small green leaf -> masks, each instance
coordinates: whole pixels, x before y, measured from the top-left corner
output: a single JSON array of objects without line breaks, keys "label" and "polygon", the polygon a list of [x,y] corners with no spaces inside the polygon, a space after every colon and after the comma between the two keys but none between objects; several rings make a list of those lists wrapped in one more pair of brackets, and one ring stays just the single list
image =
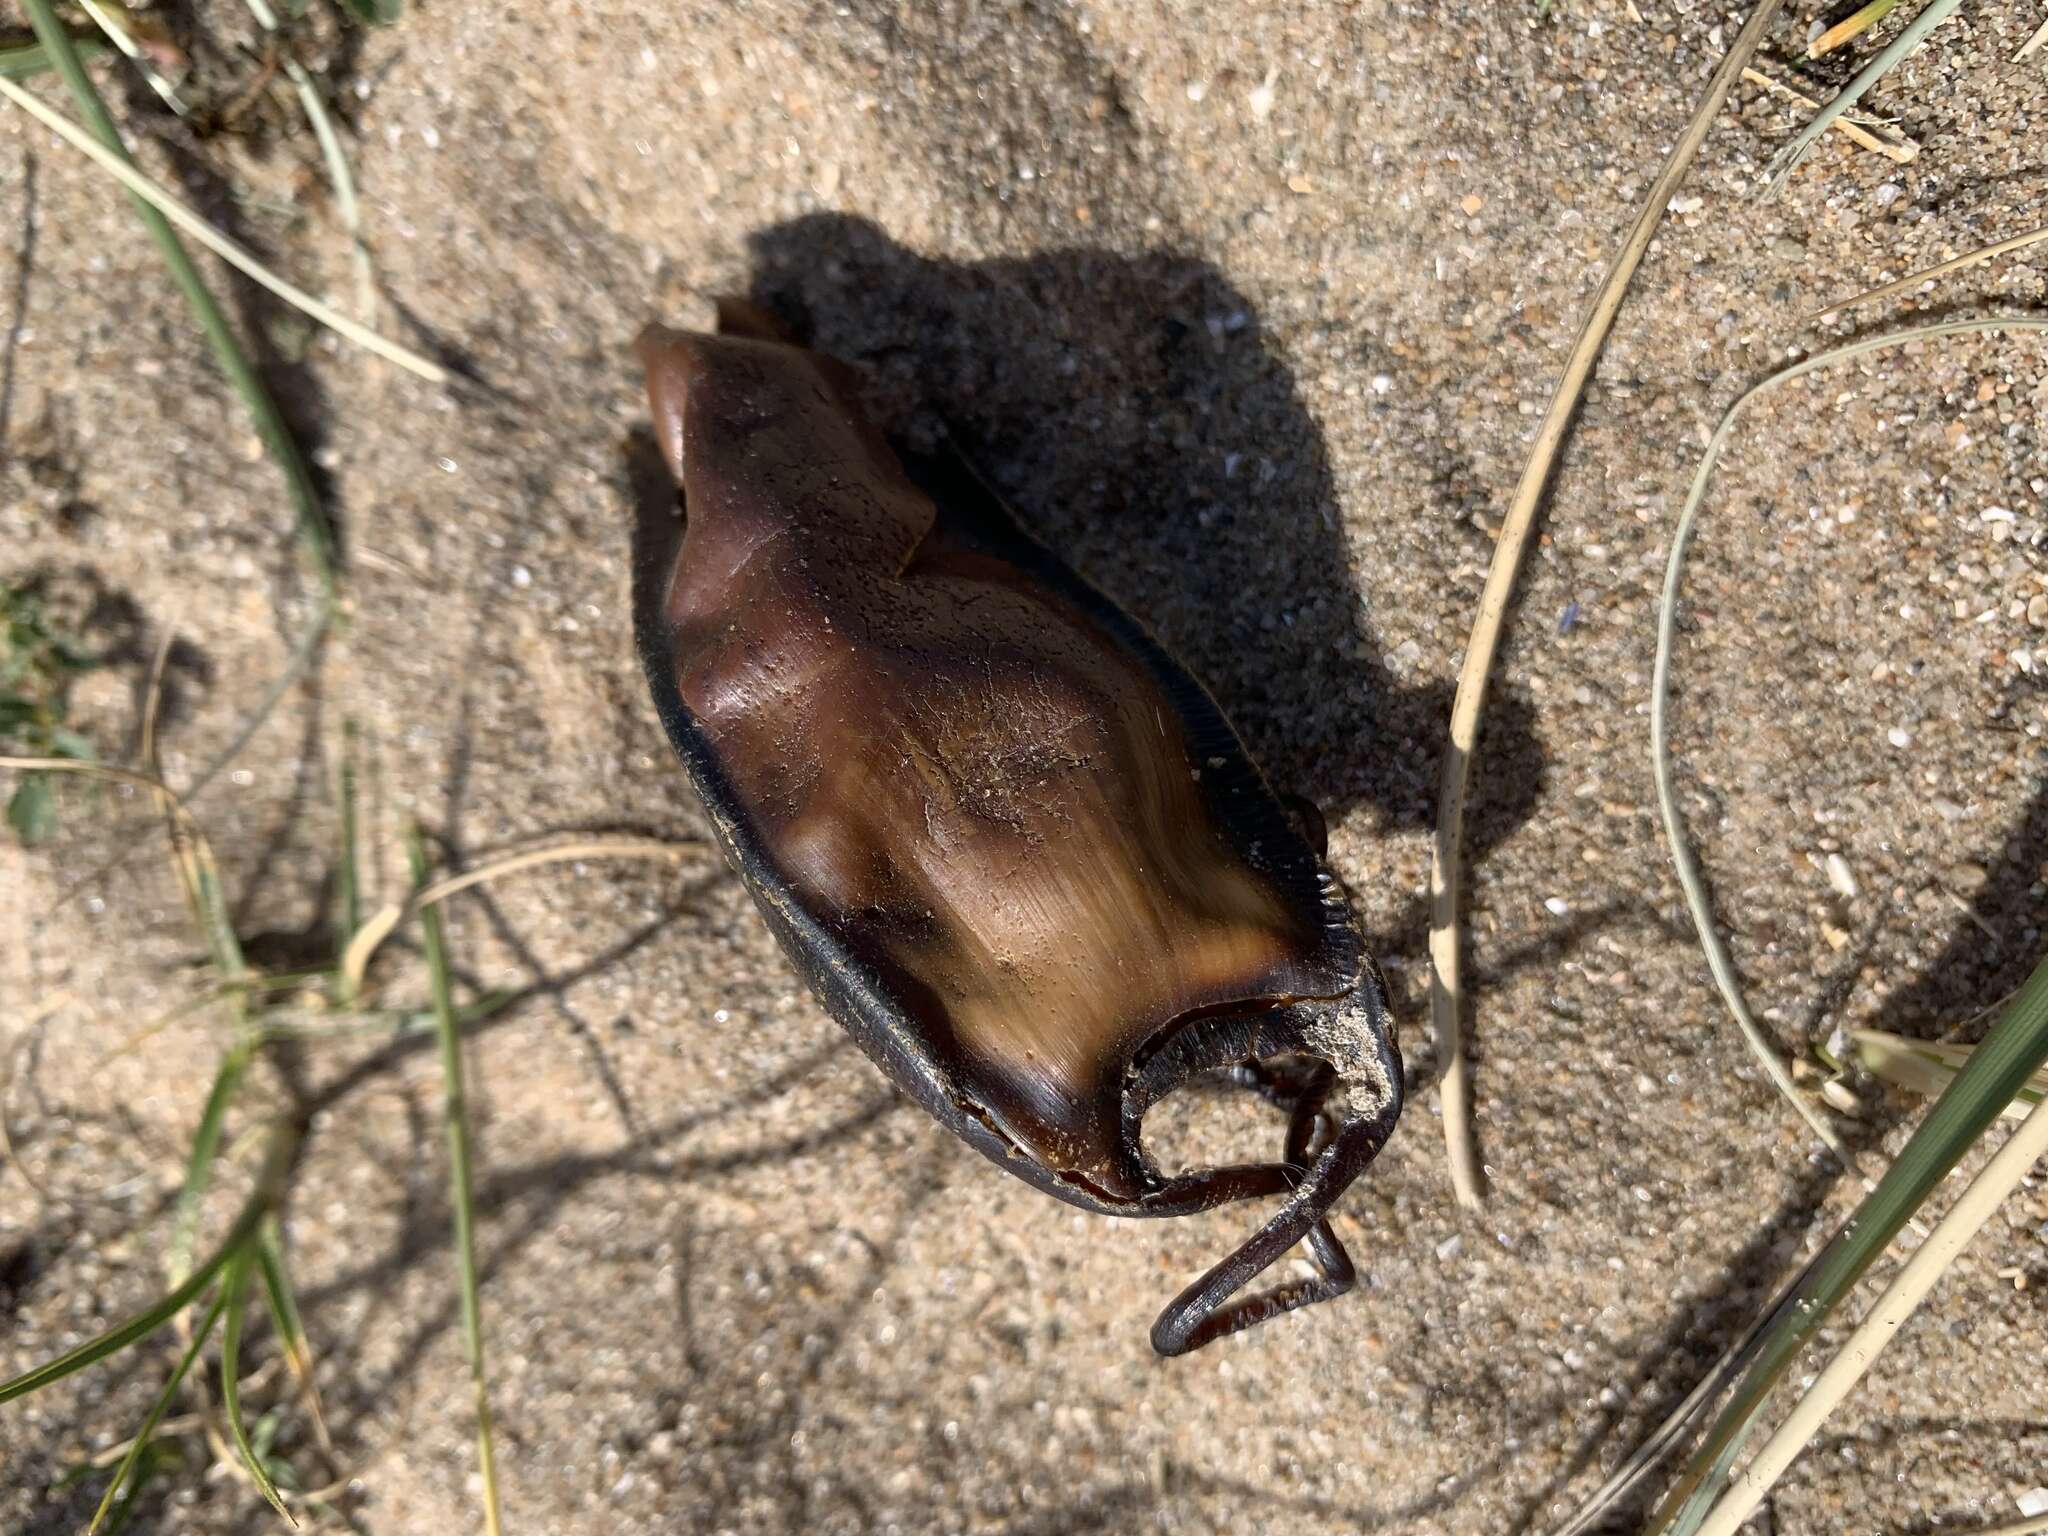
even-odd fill
[{"label": "small green leaf", "polygon": [[9,800],[6,815],[8,822],[24,845],[32,846],[47,841],[57,831],[57,814],[55,790],[48,776],[42,773],[32,773],[23,779]]},{"label": "small green leaf", "polygon": [[274,1460],[272,1453],[282,1425],[281,1409],[273,1408],[260,1415],[250,1430],[249,1435],[251,1449],[256,1458],[268,1468],[272,1465]]},{"label": "small green leaf", "polygon": [[344,9],[356,20],[364,25],[377,26],[388,25],[397,21],[402,13],[402,0],[341,0]]},{"label": "small green leaf", "polygon": [[98,760],[95,746],[87,737],[66,728],[53,726],[49,732],[53,755],[89,762]]}]

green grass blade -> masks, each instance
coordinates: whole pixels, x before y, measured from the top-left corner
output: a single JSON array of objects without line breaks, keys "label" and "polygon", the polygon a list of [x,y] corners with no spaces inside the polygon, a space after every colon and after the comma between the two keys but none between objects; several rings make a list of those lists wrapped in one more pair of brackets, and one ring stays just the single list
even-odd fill
[{"label": "green grass blade", "polygon": [[[164,216],[139,198],[131,198],[173,278],[193,310],[220,367],[252,415],[260,439],[284,475],[300,533],[324,600],[332,596],[336,573],[336,544],[308,467],[277,404],[247,356],[191,258]],[[52,66],[62,78],[90,132],[116,157],[132,165],[114,122],[88,76],[67,30],[59,23],[50,0],[22,0],[31,25]]]},{"label": "green grass blade", "polygon": [[251,1445],[241,1414],[239,1392],[239,1350],[254,1257],[253,1244],[245,1242],[230,1259],[223,1277],[225,1308],[222,1341],[221,1376],[222,1407],[232,1440],[245,1467],[273,1508],[291,1524],[297,1524],[285,1507],[275,1485]]},{"label": "green grass blade", "polygon": [[97,1536],[114,1505],[117,1496],[142,1458],[156,1428],[163,1418],[181,1385],[200,1355],[224,1309],[225,1293],[216,1297],[134,1438],[106,1490],[88,1528],[87,1536]]},{"label": "green grass blade", "polygon": [[255,1191],[220,1246],[167,1294],[142,1311],[65,1354],[0,1385],[0,1405],[71,1375],[154,1332],[189,1305],[230,1261],[246,1248],[266,1212],[274,1206],[298,1146],[299,1127],[287,1122],[274,1133],[266,1162]]},{"label": "green grass blade", "polygon": [[289,1365],[299,1383],[323,1451],[332,1454],[332,1445],[315,1383],[311,1353],[285,1259],[281,1226],[274,1211],[267,1213],[259,1229],[257,1254],[272,1319]]},{"label": "green grass blade", "polygon": [[174,1445],[159,1441],[152,1444],[131,1478],[126,1492],[112,1511],[103,1529],[103,1536],[117,1536],[126,1529],[140,1507],[149,1483],[164,1470],[182,1467],[184,1458]]},{"label": "green grass blade", "polygon": [[387,26],[397,21],[402,13],[402,0],[341,0],[342,7],[358,21],[367,26]]},{"label": "green grass blade", "polygon": [[295,1362],[309,1361],[304,1329],[284,1260],[281,1229],[274,1212],[267,1214],[259,1230],[258,1258],[274,1322],[287,1355]]},{"label": "green grass blade", "polygon": [[[318,142],[335,196],[335,203],[348,237],[357,291],[357,306],[364,319],[370,319],[375,293],[367,249],[361,235],[360,209],[349,162],[317,84],[286,46],[281,65],[298,92],[302,108]],[[279,20],[267,0],[246,0],[249,9],[266,32],[280,34]]]},{"label": "green grass blade", "polygon": [[209,858],[195,859],[192,868],[194,915],[201,928],[216,966],[224,980],[233,981],[246,975],[248,969],[219,880],[218,871]]},{"label": "green grass blade", "polygon": [[30,1393],[70,1375],[155,1332],[185,1308],[211,1280],[227,1256],[224,1252],[198,1270],[184,1283],[141,1312],[68,1353],[0,1385],[0,1405]]},{"label": "green grass blade", "polygon": [[214,1159],[217,1155],[226,1116],[252,1055],[251,1042],[245,1040],[228,1051],[222,1059],[191,1143],[185,1178],[176,1209],[168,1267],[174,1285],[185,1278]]},{"label": "green grass blade", "polygon": [[[0,48],[0,77],[18,81],[31,78],[51,70],[54,66],[46,49],[38,42]],[[72,47],[81,59],[96,58],[109,52],[107,45],[95,37],[71,36]]]},{"label": "green grass blade", "polygon": [[2048,959],[2042,961],[2006,1008],[1997,1024],[1960,1071],[1889,1169],[1809,1270],[1806,1285],[1776,1304],[1768,1337],[1693,1461],[1674,1488],[1652,1529],[1680,1536],[1696,1528],[1725,1481],[1725,1471],[1769,1395],[1808,1341],[1900,1230],[2048,1058]]},{"label": "green grass blade", "polygon": [[122,53],[155,93],[173,113],[182,117],[188,115],[188,109],[174,86],[159,70],[129,32],[124,21],[99,0],[76,0],[79,9],[83,10],[116,49]]},{"label": "green grass blade", "polygon": [[[470,1368],[477,1425],[479,1467],[484,1493],[487,1536],[498,1536],[502,1529],[486,1376],[474,1232],[474,1198],[461,1047],[439,907],[429,902],[418,910],[440,1043],[451,1173],[451,1187],[466,1354]],[[430,870],[416,829],[409,837],[408,852],[415,888],[425,888]]]}]

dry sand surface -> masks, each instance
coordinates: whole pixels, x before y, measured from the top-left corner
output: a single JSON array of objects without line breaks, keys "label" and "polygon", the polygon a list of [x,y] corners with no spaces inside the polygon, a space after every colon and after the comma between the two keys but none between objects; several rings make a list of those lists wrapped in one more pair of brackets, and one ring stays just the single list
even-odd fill
[{"label": "dry sand surface", "polygon": [[[524,1533],[1513,1531],[1544,1526],[1666,1407],[1856,1195],[1755,1072],[1712,995],[1654,825],[1645,714],[1660,561],[1705,429],[1741,387],[1823,334],[1803,318],[1828,299],[2041,221],[2048,73],[2011,62],[2039,7],[1969,4],[1872,99],[1924,152],[1905,167],[1830,138],[1775,201],[1758,184],[1793,119],[1743,86],[1651,251],[1573,437],[1511,632],[1480,769],[1470,903],[1484,1212],[1454,1211],[1443,1166],[1422,958],[1427,825],[1453,673],[1508,489],[1599,271],[1739,17],[1699,0],[1293,4],[944,0],[512,6],[421,0],[395,27],[315,49],[339,89],[389,330],[472,367],[496,392],[460,399],[349,351],[244,286],[230,290],[321,466],[348,553],[346,624],[198,802],[241,930],[278,964],[317,940],[343,721],[361,723],[378,893],[399,891],[410,818],[461,861],[567,829],[685,838],[701,827],[629,648],[627,535],[646,483],[632,333],[721,291],[752,292],[871,375],[877,408],[902,432],[948,427],[1043,536],[1141,616],[1210,683],[1279,787],[1313,797],[1397,997],[1413,1097],[1401,1130],[1337,1222],[1368,1278],[1359,1293],[1175,1362],[1153,1357],[1145,1331],[1160,1304],[1249,1228],[1243,1210],[1153,1225],[1080,1215],[1002,1176],[897,1097],[811,1000],[721,866],[596,863],[509,878],[451,911],[466,983],[531,993],[471,1043],[487,1314],[509,1529]],[[1746,430],[1706,514],[1678,663],[1683,794],[1756,1005],[1792,1054],[1841,1022],[1938,1035],[2012,988],[2042,947],[2044,634],[2043,345],[2019,338],[1874,358],[1787,392]],[[81,685],[79,719],[110,756],[133,760],[148,653],[172,631],[162,757],[174,785],[201,771],[278,676],[310,605],[279,484],[125,203],[51,134],[0,111],[0,578],[60,577],[117,661]],[[14,1157],[0,1172],[0,1375],[76,1342],[156,1292],[180,1160],[227,1027],[201,1012],[118,1048],[208,982],[151,819],[134,798],[77,793],[49,850],[0,852],[0,972]],[[335,1093],[307,1148],[287,1222],[337,1454],[363,1532],[480,1530],[432,1051],[351,1044],[310,1049],[294,1070]],[[1995,1523],[2047,1475],[2048,1197],[2038,1180],[2002,1211],[1771,1500],[1778,1532],[1929,1531]],[[201,142],[133,88],[115,98],[145,164],[312,288],[349,295],[345,240],[288,93]],[[94,1491],[49,1492],[70,1458],[128,1433],[172,1357],[168,1339],[0,1413],[0,1530],[74,1532]],[[1250,1098],[1192,1094],[1159,1111],[1152,1140],[1188,1162],[1269,1153],[1278,1124]],[[132,1531],[259,1532],[275,1522],[188,1437],[195,1463],[148,1500]],[[240,6],[170,7],[218,81],[253,77]],[[1875,1163],[1901,1145],[1920,1102],[1871,1084],[1843,1128]],[[2038,304],[2043,268],[2011,264],[1945,289],[1948,306]],[[416,949],[374,973],[390,1001],[422,997]],[[1787,56],[1823,7],[1800,0],[1771,40]],[[296,1414],[281,1433],[309,1478],[327,1475]],[[1831,892],[1827,853],[1852,867],[1860,895]]]}]

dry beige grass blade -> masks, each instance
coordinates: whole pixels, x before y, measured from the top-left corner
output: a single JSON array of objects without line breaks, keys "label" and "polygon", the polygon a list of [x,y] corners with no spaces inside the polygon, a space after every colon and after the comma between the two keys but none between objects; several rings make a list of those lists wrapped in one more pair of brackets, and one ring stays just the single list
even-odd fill
[{"label": "dry beige grass blade", "polygon": [[402,903],[388,904],[369,916],[351,940],[343,956],[340,969],[342,982],[348,996],[359,992],[369,960],[380,945],[409,914],[453,894],[504,875],[542,865],[579,859],[610,858],[679,859],[701,851],[702,844],[636,839],[600,839],[553,845],[503,857],[428,885]]},{"label": "dry beige grass blade", "polygon": [[1896,0],[1873,0],[1813,40],[1808,49],[1808,59],[1818,59],[1850,42],[1889,15],[1896,6]]},{"label": "dry beige grass blade", "polygon": [[[1925,1041],[1873,1029],[1853,1028],[1846,1033],[1863,1068],[1885,1081],[1932,1099],[1943,1092],[1974,1053],[1975,1047],[1938,1041]],[[2006,1118],[2023,1119],[2033,1104],[2048,1096],[2048,1068],[2036,1073],[2020,1096],[2012,1101],[2003,1112]]]},{"label": "dry beige grass blade", "polygon": [[1919,270],[1831,305],[1814,316],[1815,321],[1825,320],[1861,304],[1895,296],[1918,285],[1991,260],[2048,239],[2048,225],[2023,234],[1985,246],[1946,261]]},{"label": "dry beige grass blade", "polygon": [[163,811],[177,873],[193,907],[194,916],[223,970],[231,976],[240,974],[243,967],[222,902],[217,863],[202,828],[184,800],[153,774],[73,758],[0,756],[0,769],[69,773],[129,784],[147,791]]},{"label": "dry beige grass blade", "polygon": [[[2044,21],[2040,27],[2035,31],[2015,56],[2015,62],[2023,61],[2042,48],[2048,41],[2048,21]],[[2048,1526],[2043,1526],[2045,1530]]]},{"label": "dry beige grass blade", "polygon": [[1734,84],[1756,51],[1783,0],[1760,0],[1714,74],[1692,118],[1649,189],[1635,221],[1593,303],[1554,392],[1505,519],[1461,667],[1441,773],[1438,816],[1431,873],[1431,1015],[1444,1065],[1441,1095],[1452,1182],[1458,1202],[1469,1209],[1479,1205],[1481,1182],[1471,1141],[1469,1071],[1461,1020],[1464,1001],[1460,974],[1459,887],[1463,823],[1469,776],[1486,690],[1507,609],[1543,493],[1559,457],[1568,426],[1627,289],[1657,227]]},{"label": "dry beige grass blade", "polygon": [[1818,1430],[1828,1414],[1858,1382],[1952,1262],[2048,1150],[2048,1104],[2037,1105],[1916,1250],[1794,1408],[1716,1502],[1696,1536],[1733,1536]]},{"label": "dry beige grass blade", "polygon": [[448,384],[452,378],[446,369],[397,342],[376,333],[275,274],[234,241],[219,232],[189,206],[109,152],[74,123],[10,81],[0,77],[0,96],[22,109],[121,182],[124,187],[209,250],[293,306],[350,341],[433,383]]}]

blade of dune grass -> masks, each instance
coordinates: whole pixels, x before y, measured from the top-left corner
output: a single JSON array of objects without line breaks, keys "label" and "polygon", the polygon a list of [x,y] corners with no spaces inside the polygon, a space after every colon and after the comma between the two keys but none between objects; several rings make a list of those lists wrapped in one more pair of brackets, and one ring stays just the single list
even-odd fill
[{"label": "blade of dune grass", "polygon": [[1776,1086],[1847,1169],[1856,1165],[1817,1109],[1798,1092],[1778,1051],[1748,1009],[1732,960],[1720,936],[1677,801],[1670,751],[1670,685],[1680,587],[1685,560],[1713,472],[1739,420],[1753,401],[1793,380],[1874,352],[1894,350],[1919,340],[2001,331],[2039,331],[2048,322],[1992,319],[1921,327],[1873,337],[1812,356],[1775,373],[1750,388],[1724,414],[1699,465],[1675,529],[1660,602],[1651,703],[1651,755],[1659,809],[1676,876],[1718,991],[1752,1052]]},{"label": "blade of dune grass", "polygon": [[288,1363],[302,1390],[321,1450],[331,1459],[335,1453],[315,1382],[311,1352],[286,1263],[281,1226],[276,1211],[267,1212],[257,1234],[257,1256],[272,1319]]},{"label": "blade of dune grass", "polygon": [[2048,1057],[2048,960],[2042,962],[2006,1009],[1999,1022],[1927,1116],[1885,1176],[1824,1250],[1800,1291],[1775,1305],[1767,1338],[1697,1452],[1668,1495],[1651,1530],[1676,1536],[1696,1530],[1720,1491],[1729,1467],[1752,1431],[1765,1399],[1794,1364],[1803,1346],[1826,1321],[1871,1264]]},{"label": "blade of dune grass", "polygon": [[[301,105],[319,144],[350,246],[351,262],[355,278],[358,310],[367,320],[372,314],[375,294],[368,253],[362,237],[360,212],[350,166],[316,83],[288,49],[282,55],[282,67],[297,91]],[[274,35],[280,31],[278,19],[266,0],[245,0],[260,26]]]},{"label": "blade of dune grass", "polygon": [[114,46],[122,53],[150,87],[172,112],[180,116],[187,115],[188,109],[169,80],[164,77],[130,35],[122,21],[96,0],[76,0],[79,6]]},{"label": "blade of dune grass", "polygon": [[[1974,1047],[1918,1040],[1870,1029],[1850,1029],[1848,1035],[1864,1068],[1886,1081],[1928,1097],[1938,1096],[1954,1079],[1961,1066],[1974,1054]],[[2023,1119],[2030,1107],[2048,1097],[2048,1072],[2037,1073],[2005,1109],[2006,1118]]]},{"label": "blade of dune grass", "polygon": [[235,1246],[254,1226],[254,1213],[247,1213],[247,1229],[239,1224],[230,1241],[192,1272],[185,1282],[148,1307],[69,1352],[0,1385],[0,1404],[31,1393],[93,1364],[146,1337],[169,1322],[202,1292],[231,1256]]},{"label": "blade of dune grass", "polygon": [[97,1536],[106,1521],[118,1495],[139,1463],[155,1431],[209,1339],[224,1309],[225,1294],[217,1295],[170,1375],[115,1471],[88,1527],[87,1536]]},{"label": "blade of dune grass", "polygon": [[[1747,1432],[1756,1409],[1811,1335],[2048,1056],[2048,963],[2004,1005],[2000,1019],[1861,1206],[1738,1346],[1562,1528],[1559,1536],[1588,1530],[1614,1508],[1680,1443],[1686,1426],[1734,1382],[1735,1395],[1660,1512],[1657,1531],[1682,1531],[1702,1517]],[[1731,406],[1713,433],[1674,532],[1652,696],[1654,765],[1674,862],[1690,857],[1670,786],[1665,725],[1677,576],[1715,465],[1746,408],[1762,395],[1804,375],[1874,353],[1953,336],[2048,332],[2048,320],[2006,318],[1950,321],[1866,338],[1803,360],[1760,381]],[[1702,889],[1694,882],[1685,892],[1704,946],[1719,944]]]},{"label": "blade of dune grass", "polygon": [[228,1111],[251,1057],[251,1043],[244,1039],[224,1055],[191,1142],[185,1177],[176,1211],[168,1265],[170,1279],[174,1285],[186,1278],[198,1222]]},{"label": "blade of dune grass", "polygon": [[70,1351],[0,1385],[0,1405],[71,1375],[158,1330],[185,1309],[236,1255],[245,1251],[266,1212],[276,1205],[297,1150],[301,1127],[287,1121],[273,1129],[265,1164],[253,1193],[220,1245],[181,1282],[154,1303]]},{"label": "blade of dune grass", "polygon": [[[446,384],[451,377],[445,369],[408,348],[373,331],[277,275],[231,239],[217,231],[187,205],[140,173],[122,153],[116,154],[13,83],[0,78],[0,93],[113,175],[152,216],[165,223],[165,233],[175,240],[168,227],[172,222],[224,260],[290,304],[343,337],[429,381]],[[323,516],[316,523],[329,566],[333,551]],[[47,5],[48,0],[26,0],[31,5]],[[310,479],[304,490],[311,496]],[[317,499],[311,503],[318,516]]]},{"label": "blade of dune grass", "polygon": [[1628,288],[1655,231],[1735,82],[1757,49],[1783,0],[1760,0],[1714,73],[1691,119],[1650,186],[1633,225],[1596,296],[1555,389],[1504,521],[1461,667],[1440,774],[1438,813],[1431,872],[1431,1016],[1443,1063],[1441,1099],[1451,1178],[1458,1204],[1473,1209],[1480,1202],[1481,1180],[1471,1136],[1471,1091],[1462,1020],[1459,913],[1463,826],[1469,774],[1493,662],[1534,520],[1584,389]]},{"label": "blade of dune grass", "polygon": [[1890,14],[1896,8],[1897,0],[1871,0],[1871,2],[1821,34],[1809,46],[1808,59],[1818,59],[1850,42]]},{"label": "blade of dune grass", "polygon": [[1699,1527],[1698,1536],[1733,1536],[1817,1431],[1828,1415],[1863,1376],[1957,1256],[2048,1151],[2048,1108],[2037,1105],[1901,1268],[1895,1278],[1805,1392],[1796,1406],[1722,1495]]},{"label": "blade of dune grass", "polygon": [[697,843],[612,838],[558,844],[504,856],[421,888],[405,903],[389,903],[370,915],[358,928],[344,951],[339,970],[342,986],[351,994],[360,988],[370,958],[410,911],[420,911],[460,891],[524,869],[551,863],[597,858],[677,859],[699,850]]},{"label": "blade of dune grass", "polygon": [[[461,1046],[439,907],[432,899],[423,901],[418,909],[440,1044],[458,1270],[466,1355],[470,1368],[487,1536],[501,1536],[502,1528],[490,1409],[486,1384],[484,1339],[474,1236],[474,1190]],[[426,895],[427,860],[417,830],[410,834],[408,852],[413,882]]]},{"label": "blade of dune grass", "polygon": [[[129,183],[136,209],[178,287],[193,310],[217,362],[253,416],[259,437],[283,474],[305,548],[323,592],[331,591],[335,577],[335,544],[311,474],[273,397],[250,361],[168,219]],[[75,143],[94,148],[108,168],[139,179],[113,121],[48,0],[22,0],[32,27],[90,131],[89,137],[9,81],[0,78],[0,92]]]},{"label": "blade of dune grass", "polygon": [[1676,1536],[1704,1517],[1764,1400],[1795,1362],[1803,1346],[1881,1253],[2048,1056],[2048,962],[2043,962],[2009,1003],[1993,1031],[1914,1133],[1874,1191],[1775,1300],[1735,1348],[1554,1535],[1577,1536],[1598,1526],[1680,1443],[1687,1425],[1733,1383],[1738,1389],[1648,1529],[1660,1536]]},{"label": "blade of dune grass", "polygon": [[[0,78],[17,81],[32,78],[48,71],[54,67],[47,51],[39,41],[0,48]],[[81,60],[100,57],[108,52],[107,45],[94,37],[74,35],[70,39],[74,50]]]},{"label": "blade of dune grass", "polygon": [[1852,108],[1863,95],[1913,51],[1957,6],[1960,0],[1930,0],[1926,7],[1775,157],[1770,168],[1772,192],[1780,190],[1800,161],[1836,119]]},{"label": "blade of dune grass", "polygon": [[2027,247],[2048,238],[2048,225],[1981,247],[1949,260],[1909,273],[1902,277],[1838,302],[1815,314],[1814,320],[1826,320],[1854,306],[1895,296],[1925,282],[1934,280]]},{"label": "blade of dune grass", "polygon": [[224,1301],[220,1371],[222,1409],[234,1445],[242,1464],[272,1507],[292,1525],[298,1524],[285,1507],[275,1485],[250,1442],[240,1409],[239,1384],[239,1352],[254,1259],[252,1244],[245,1242],[229,1261],[223,1273],[222,1286]]},{"label": "blade of dune grass", "polygon": [[[1831,125],[1834,130],[1862,147],[1901,164],[1912,163],[1920,154],[1920,146],[1894,129],[1871,120],[1859,122],[1844,114]],[[1753,62],[1744,72],[1744,79],[1809,111],[1820,111],[1821,103]]]}]

